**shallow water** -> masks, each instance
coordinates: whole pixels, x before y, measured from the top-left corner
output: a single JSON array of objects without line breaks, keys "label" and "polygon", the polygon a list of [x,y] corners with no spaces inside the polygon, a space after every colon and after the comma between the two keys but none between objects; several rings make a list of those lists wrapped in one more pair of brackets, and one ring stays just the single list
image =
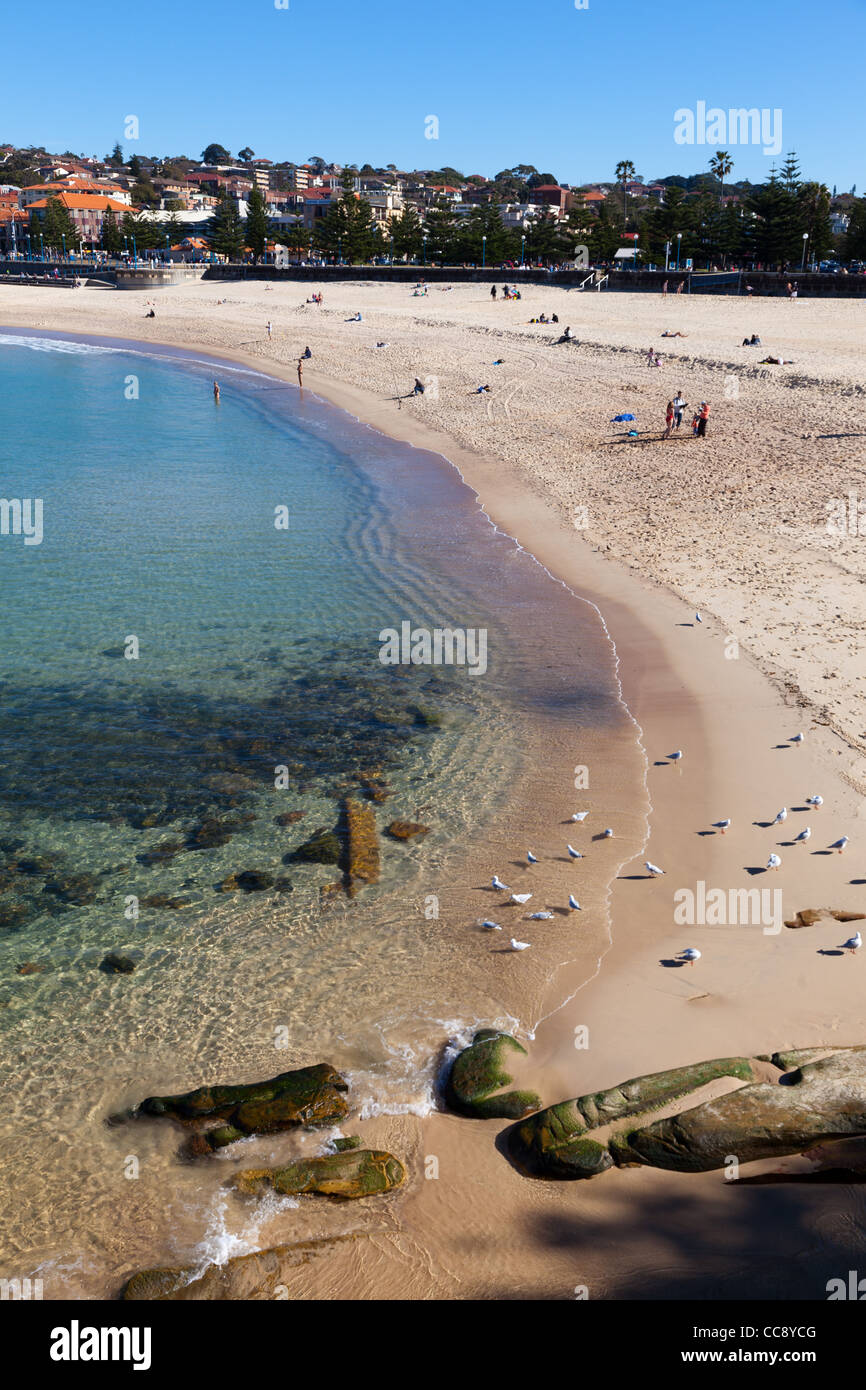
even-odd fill
[{"label": "shallow water", "polygon": [[[93,1295],[132,1265],[255,1247],[258,1216],[226,1209],[214,1179],[176,1165],[177,1134],[155,1127],[106,1129],[103,1118],[155,1091],[181,1090],[207,1080],[245,1080],[325,1057],[348,1072],[360,1116],[430,1109],[439,1048],[478,1021],[519,1027],[494,959],[465,950],[466,905],[482,860],[545,755],[561,787],[572,751],[635,738],[618,696],[612,653],[598,618],[489,523],[456,473],[438,457],[395,443],[308,395],[261,375],[165,351],[0,333],[4,497],[44,499],[42,544],[0,535],[3,636],[0,654],[0,1020],[4,1043],[5,1245],[20,1275],[42,1269],[48,1297]],[[430,832],[406,844],[381,836],[382,878],[353,899],[320,891],[341,878],[337,867],[293,861],[293,851],[317,829],[334,827],[344,795],[373,798],[380,833],[393,818],[422,821]],[[381,664],[379,634],[408,620],[414,627],[484,629],[487,667]],[[219,892],[226,876],[249,868],[266,873],[282,891]],[[108,950],[136,960],[135,975],[106,976],[97,967]],[[555,971],[563,950],[552,937],[536,989]],[[291,1202],[279,1211],[291,1230],[307,1221]],[[288,507],[288,530],[273,525],[277,507]],[[216,371],[223,389],[217,406],[209,389]],[[291,825],[274,823],[284,811],[302,813]],[[262,1148],[285,1155],[281,1136]]]}]

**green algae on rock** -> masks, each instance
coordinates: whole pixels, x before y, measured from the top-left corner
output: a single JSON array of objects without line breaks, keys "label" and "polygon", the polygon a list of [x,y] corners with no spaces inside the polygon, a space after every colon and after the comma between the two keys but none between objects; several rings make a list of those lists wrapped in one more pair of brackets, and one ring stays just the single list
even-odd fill
[{"label": "green algae on rock", "polygon": [[[182,1123],[205,1119],[218,1120],[240,1132],[245,1135],[271,1133],[299,1125],[314,1126],[333,1123],[343,1118],[350,1109],[344,1095],[349,1085],[330,1064],[322,1063],[286,1072],[266,1081],[232,1086],[203,1087],[180,1095],[147,1097],[138,1108],[137,1114],[156,1116],[166,1115]],[[211,1145],[211,1131],[202,1136]]]},{"label": "green algae on rock", "polygon": [[387,1151],[353,1149],[333,1154],[304,1159],[280,1168],[248,1169],[236,1174],[232,1184],[243,1193],[257,1193],[266,1185],[283,1195],[313,1193],[348,1200],[381,1194],[393,1190],[404,1182],[406,1174],[402,1163]]},{"label": "green algae on rock", "polygon": [[445,1085],[445,1099],[450,1108],[472,1117],[517,1119],[540,1107],[541,1101],[535,1093],[528,1091],[501,1092],[514,1079],[504,1070],[505,1054],[509,1051],[525,1056],[527,1051],[510,1035],[489,1029],[476,1032],[470,1045],[461,1051],[452,1065]]}]

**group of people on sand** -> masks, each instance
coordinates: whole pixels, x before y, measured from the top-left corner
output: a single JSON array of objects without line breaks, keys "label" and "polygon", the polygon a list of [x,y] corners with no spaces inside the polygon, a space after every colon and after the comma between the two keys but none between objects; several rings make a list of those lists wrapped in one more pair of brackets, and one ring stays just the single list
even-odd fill
[{"label": "group of people on sand", "polygon": [[[669,280],[664,280],[661,292],[663,297],[667,297],[669,284]],[[681,294],[685,283],[682,279],[677,286],[676,290],[676,294]]]},{"label": "group of people on sand", "polygon": [[308,298],[306,302],[321,306],[323,303],[323,296],[321,292],[314,292],[312,296]]},{"label": "group of people on sand", "polygon": [[[684,412],[688,405],[680,388],[674,398],[667,403],[664,439],[670,438],[673,431],[681,429]],[[691,425],[693,437],[705,438],[710,409],[710,405],[703,400],[693,414]]]},{"label": "group of people on sand", "polygon": [[[521,300],[522,296],[520,291],[515,287],[513,287],[506,283],[502,288],[502,298],[505,300]],[[490,296],[494,301],[497,297],[497,286],[493,284],[490,291]]]},{"label": "group of people on sand", "polygon": [[548,318],[543,312],[541,315],[528,321],[529,324],[542,324],[546,325],[559,323],[558,315],[554,313]]}]

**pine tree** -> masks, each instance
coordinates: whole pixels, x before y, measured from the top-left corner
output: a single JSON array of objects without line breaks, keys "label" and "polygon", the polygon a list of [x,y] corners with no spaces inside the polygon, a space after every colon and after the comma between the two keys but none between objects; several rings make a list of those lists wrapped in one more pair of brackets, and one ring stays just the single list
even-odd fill
[{"label": "pine tree", "polygon": [[207,238],[214,251],[231,261],[241,259],[245,243],[244,225],[234,200],[227,190],[223,189],[216,208],[207,228]]},{"label": "pine tree", "polygon": [[121,236],[116,217],[112,209],[108,208],[103,217],[101,232],[101,246],[109,255],[116,256],[121,247]]},{"label": "pine tree", "polygon": [[45,245],[55,249],[61,249],[65,241],[67,251],[71,247],[75,237],[75,228],[68,211],[59,199],[53,198],[48,200],[45,212],[38,226],[38,230]]},{"label": "pine tree", "polygon": [[254,187],[249,194],[247,215],[245,229],[246,244],[253,253],[257,262],[265,252],[268,239],[270,235],[270,222],[267,215],[265,198],[259,188]]},{"label": "pine tree", "polygon": [[391,224],[391,233],[393,237],[394,255],[411,259],[421,254],[422,246],[423,228],[416,209],[412,204],[406,204],[400,217],[393,220]]}]

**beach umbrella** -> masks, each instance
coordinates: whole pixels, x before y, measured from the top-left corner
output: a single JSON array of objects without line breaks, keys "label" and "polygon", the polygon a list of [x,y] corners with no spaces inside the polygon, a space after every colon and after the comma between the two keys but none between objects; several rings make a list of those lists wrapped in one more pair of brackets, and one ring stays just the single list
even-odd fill
[{"label": "beach umbrella", "polygon": [[624,413],[612,418],[611,423],[634,421],[636,417],[631,413]]}]

